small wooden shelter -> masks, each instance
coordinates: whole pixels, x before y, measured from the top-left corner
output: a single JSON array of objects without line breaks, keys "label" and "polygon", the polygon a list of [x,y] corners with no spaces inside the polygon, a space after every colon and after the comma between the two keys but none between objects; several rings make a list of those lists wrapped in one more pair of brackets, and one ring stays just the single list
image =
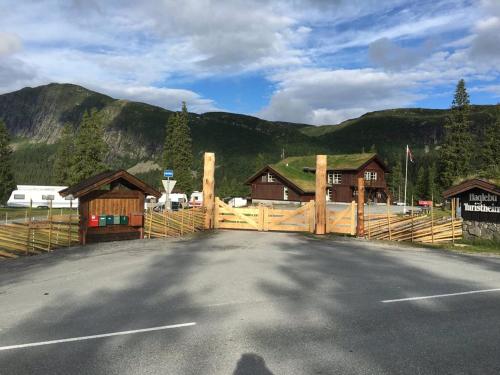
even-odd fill
[{"label": "small wooden shelter", "polygon": [[144,204],[146,195],[151,195],[159,198],[161,193],[139,179],[124,170],[117,170],[100,173],[65,189],[59,192],[61,196],[66,197],[78,198],[80,219],[79,236],[81,244],[97,242],[134,239],[143,238],[144,228]]}]

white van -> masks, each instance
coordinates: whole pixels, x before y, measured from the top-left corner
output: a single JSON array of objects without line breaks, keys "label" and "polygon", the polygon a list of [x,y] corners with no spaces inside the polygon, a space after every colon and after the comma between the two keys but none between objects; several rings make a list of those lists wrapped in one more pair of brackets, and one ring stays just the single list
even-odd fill
[{"label": "white van", "polygon": [[17,185],[17,189],[12,192],[7,203],[8,207],[30,207],[30,200],[32,203],[32,207],[49,207],[52,201],[52,208],[69,208],[70,204],[74,208],[78,208],[78,199],[73,199],[73,201],[67,198],[60,196],[59,191],[60,191],[68,187],[64,186],[49,186],[27,185]]}]

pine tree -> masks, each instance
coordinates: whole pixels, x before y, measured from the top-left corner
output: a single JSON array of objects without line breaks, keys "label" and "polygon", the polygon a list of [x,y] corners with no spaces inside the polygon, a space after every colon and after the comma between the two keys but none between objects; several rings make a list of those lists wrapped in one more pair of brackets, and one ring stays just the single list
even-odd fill
[{"label": "pine tree", "polygon": [[183,102],[181,112],[174,115],[169,118],[163,156],[164,167],[171,167],[174,171],[174,177],[176,181],[176,186],[179,190],[184,192],[189,195],[193,189],[193,181],[192,168],[193,160],[191,135],[189,125],[189,121],[187,109],[185,102]]},{"label": "pine tree", "polygon": [[70,174],[73,150],[74,150],[74,132],[72,126],[69,124],[65,124],[62,133],[56,153],[53,168],[53,172],[55,183],[63,185],[67,185],[71,183]]},{"label": "pine tree", "polygon": [[16,187],[12,170],[11,163],[11,158],[12,150],[9,144],[10,140],[7,128],[4,122],[0,118],[0,204],[4,205],[7,201],[11,193]]},{"label": "pine tree", "polygon": [[104,171],[107,169],[104,161],[107,149],[107,146],[104,140],[104,132],[101,115],[95,110],[90,112],[86,112],[83,117],[76,137],[70,171],[69,181],[73,184],[77,183],[89,177]]},{"label": "pine tree", "polygon": [[441,179],[444,187],[451,186],[457,178],[467,176],[471,169],[471,161],[473,153],[473,140],[470,131],[470,121],[469,117],[470,111],[470,103],[464,80],[462,78],[457,85],[451,108],[451,112],[446,121],[444,128],[444,142],[441,148],[440,156],[441,166]]},{"label": "pine tree", "polygon": [[404,179],[402,165],[401,160],[397,159],[395,164],[390,173],[389,178],[389,186],[392,192],[393,199],[398,201],[402,201],[403,199],[401,194],[404,188]]},{"label": "pine tree", "polygon": [[415,189],[416,198],[424,200],[427,196],[427,191],[426,193],[427,187],[425,169],[421,166],[420,166],[417,173],[417,179]]},{"label": "pine tree", "polygon": [[179,116],[178,113],[173,113],[175,114],[170,115],[167,122],[166,127],[166,133],[163,150],[163,163],[164,169],[173,169],[173,150],[175,146],[175,139],[173,135],[174,128],[176,127],[179,120]]},{"label": "pine tree", "polygon": [[440,196],[438,188],[438,184],[436,183],[437,179],[437,168],[435,162],[434,162],[429,166],[428,170],[427,181],[427,188],[426,190],[427,194],[427,198],[429,198],[433,197],[435,201]]},{"label": "pine tree", "polygon": [[480,176],[488,178],[500,178],[500,105],[497,105],[496,117],[496,121],[486,125],[484,129],[481,147],[481,169]]}]

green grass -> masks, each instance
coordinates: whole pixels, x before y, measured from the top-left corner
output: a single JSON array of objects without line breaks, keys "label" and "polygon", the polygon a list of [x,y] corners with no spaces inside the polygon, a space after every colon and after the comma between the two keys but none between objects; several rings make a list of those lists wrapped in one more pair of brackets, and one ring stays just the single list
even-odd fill
[{"label": "green grass", "polygon": [[[13,208],[5,207],[0,209],[0,224],[2,224],[6,221],[23,219],[27,217],[29,208]],[[32,208],[32,217],[39,217],[48,216],[49,209],[45,208]],[[67,214],[71,213],[75,214],[76,210],[75,209],[71,210],[67,208],[55,208],[52,210],[52,214],[55,215]]]},{"label": "green grass", "polygon": [[[275,170],[294,183],[305,192],[315,192],[315,174],[307,172],[304,172],[303,167],[316,168],[316,155],[310,155],[308,156],[299,156],[289,157],[271,166],[275,169]],[[337,155],[327,155],[327,169],[344,170],[352,170],[357,169],[376,154],[371,153],[363,153],[359,154]]]}]

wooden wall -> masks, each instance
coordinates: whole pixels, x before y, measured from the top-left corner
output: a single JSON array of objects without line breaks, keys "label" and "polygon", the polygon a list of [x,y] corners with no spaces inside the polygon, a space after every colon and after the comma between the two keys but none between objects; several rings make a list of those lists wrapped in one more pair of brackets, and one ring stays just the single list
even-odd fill
[{"label": "wooden wall", "polygon": [[143,226],[137,227],[133,227],[129,225],[110,225],[103,227],[88,227],[88,218],[92,215],[129,215],[135,213],[144,214],[144,203],[145,197],[143,192],[137,190],[119,189],[113,190],[96,190],[80,198],[80,233],[81,243],[88,243],[142,238],[143,232]]}]

